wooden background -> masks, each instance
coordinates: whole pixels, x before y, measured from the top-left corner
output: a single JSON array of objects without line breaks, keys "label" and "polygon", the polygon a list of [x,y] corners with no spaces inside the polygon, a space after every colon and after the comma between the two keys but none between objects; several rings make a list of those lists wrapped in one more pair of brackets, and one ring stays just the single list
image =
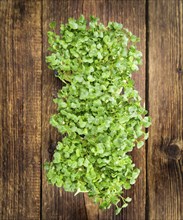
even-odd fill
[{"label": "wooden background", "polygon": [[[88,220],[145,220],[183,220],[182,158],[183,146],[183,0],[41,0],[0,0],[0,220],[7,220]],[[140,150],[134,150],[133,157],[136,165],[142,170],[137,182],[127,194],[132,197],[133,201],[120,215],[115,216],[114,210],[100,211],[82,194],[74,197],[72,193],[67,193],[47,184],[42,166],[43,162],[48,159],[54,145],[59,137],[57,130],[49,125],[49,116],[57,110],[52,100],[61,84],[48,69],[44,59],[47,53],[47,34],[49,22],[54,20],[58,22],[66,22],[69,16],[77,17],[83,13],[87,18],[91,15],[96,15],[106,24],[109,20],[123,23],[128,29],[142,39],[138,47],[143,53],[143,64],[139,72],[134,74],[136,86],[140,93],[152,119],[152,125],[149,130],[150,137],[145,147]]]}]

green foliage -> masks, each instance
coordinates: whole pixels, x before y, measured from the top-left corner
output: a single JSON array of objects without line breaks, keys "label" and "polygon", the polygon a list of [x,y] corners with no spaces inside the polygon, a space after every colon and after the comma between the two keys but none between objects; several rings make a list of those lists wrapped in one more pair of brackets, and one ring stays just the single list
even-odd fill
[{"label": "green foliage", "polygon": [[[61,134],[66,134],[62,141],[58,143],[54,154],[53,161],[45,163],[45,167],[49,183],[55,184],[59,187],[63,187],[66,191],[79,193],[85,192],[103,209],[109,208],[111,204],[115,204],[117,215],[132,199],[120,197],[124,190],[130,189],[132,184],[134,184],[140,172],[133,162],[131,157],[128,153],[132,151],[135,146],[139,148],[143,146],[144,140],[148,138],[148,134],[144,132],[144,128],[150,127],[150,118],[146,116],[147,112],[140,104],[141,99],[138,93],[134,88],[134,82],[131,77],[133,72],[138,70],[138,67],[141,63],[142,53],[136,49],[135,43],[140,40],[120,24],[115,22],[109,22],[106,28],[103,24],[99,23],[97,18],[91,17],[88,28],[86,19],[82,16],[77,20],[70,18],[67,24],[61,24],[59,35],[54,32],[55,22],[50,25],[53,31],[48,31],[48,41],[50,45],[49,49],[51,53],[46,59],[50,69],[54,70],[58,72],[57,77],[65,83],[64,87],[58,91],[58,96],[54,101],[58,106],[58,113],[52,116],[50,122]],[[119,201],[122,201],[122,206],[118,207]]]}]

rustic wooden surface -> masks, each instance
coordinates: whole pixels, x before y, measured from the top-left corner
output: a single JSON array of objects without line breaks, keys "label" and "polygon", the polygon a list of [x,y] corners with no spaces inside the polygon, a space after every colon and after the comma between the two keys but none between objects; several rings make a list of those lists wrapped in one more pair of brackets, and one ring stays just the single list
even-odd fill
[{"label": "rustic wooden surface", "polygon": [[153,124],[150,130],[150,137],[148,143],[147,160],[148,170],[148,181],[149,211],[148,213],[149,219],[164,219],[168,220],[177,219],[183,219],[183,205],[182,166],[183,138],[183,1],[173,0],[169,0],[167,5],[167,0],[162,0],[155,2],[150,0],[149,7],[149,91],[149,113],[153,119]]},{"label": "rustic wooden surface", "polygon": [[[149,220],[183,220],[183,200],[182,171],[183,133],[183,0],[41,0],[0,0],[0,124],[0,219],[5,220],[74,220]],[[42,165],[44,161],[49,159],[56,142],[61,138],[56,129],[49,125],[49,117],[57,110],[52,100],[61,84],[54,76],[52,71],[48,70],[45,60],[47,53],[47,34],[49,22],[54,20],[58,23],[67,21],[68,17],[77,17],[83,13],[87,18],[91,15],[96,15],[106,24],[108,20],[122,22],[128,29],[141,38],[138,48],[143,52],[143,63],[139,72],[134,74],[135,84],[142,98],[142,104],[146,104],[152,119],[152,125],[149,130],[150,137],[145,147],[140,150],[135,150],[132,155],[137,166],[141,169],[141,173],[135,185],[126,194],[132,197],[133,201],[120,215],[115,216],[113,209],[101,211],[88,199],[87,195],[80,194],[74,197],[72,193],[67,193],[47,184],[44,171]]]},{"label": "rustic wooden surface", "polygon": [[42,63],[41,56],[41,3],[38,1],[0,1],[0,12],[1,21],[0,30],[1,41],[0,50],[0,71],[1,79],[0,83],[1,129],[1,154],[0,158],[1,168],[1,193],[0,198],[1,202],[0,219],[6,220],[11,219],[40,219],[40,211],[41,165],[41,111],[41,77],[42,73],[41,68]]}]

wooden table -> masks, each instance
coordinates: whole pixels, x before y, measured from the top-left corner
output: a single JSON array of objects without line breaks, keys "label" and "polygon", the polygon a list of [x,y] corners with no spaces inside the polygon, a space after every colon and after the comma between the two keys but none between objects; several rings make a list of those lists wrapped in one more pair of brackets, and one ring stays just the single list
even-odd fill
[{"label": "wooden table", "polygon": [[[182,162],[183,138],[183,0],[42,0],[0,0],[0,7],[0,147],[0,219],[5,220],[54,220],[58,219],[62,220],[106,220],[110,219],[133,220],[141,220],[145,219],[156,220],[183,220],[183,211]],[[138,73],[134,73],[135,85],[142,97],[152,119],[152,125],[149,130],[150,137],[145,147],[140,150],[134,150],[133,157],[136,165],[142,170],[137,182],[126,194],[133,199],[129,207],[123,210],[120,215],[115,216],[113,208],[107,211],[100,211],[82,194],[74,197],[72,193],[67,193],[47,184],[42,166],[44,161],[49,158],[49,153],[59,137],[57,130],[50,126],[49,121],[50,115],[56,112],[56,107],[51,100],[61,86],[60,82],[55,78],[52,71],[48,70],[45,60],[47,53],[47,32],[49,28],[49,22],[54,20],[58,23],[67,21],[68,17],[77,17],[83,13],[87,18],[91,15],[96,15],[106,24],[108,20],[120,22],[142,40],[137,47],[143,52],[143,64]]]}]

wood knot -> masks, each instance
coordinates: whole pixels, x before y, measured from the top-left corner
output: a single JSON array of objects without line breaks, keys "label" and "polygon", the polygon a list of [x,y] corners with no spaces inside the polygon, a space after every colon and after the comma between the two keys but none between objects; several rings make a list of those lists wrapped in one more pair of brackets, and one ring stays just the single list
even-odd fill
[{"label": "wood knot", "polygon": [[51,160],[53,159],[53,155],[57,145],[56,143],[51,142],[48,149],[49,157],[50,161]]},{"label": "wood knot", "polygon": [[175,160],[179,160],[181,157],[181,147],[177,144],[173,143],[169,145],[165,148],[165,152],[168,157],[169,158]]},{"label": "wood knot", "polygon": [[177,73],[179,74],[183,74],[183,71],[180,66],[178,69],[177,67]]}]

